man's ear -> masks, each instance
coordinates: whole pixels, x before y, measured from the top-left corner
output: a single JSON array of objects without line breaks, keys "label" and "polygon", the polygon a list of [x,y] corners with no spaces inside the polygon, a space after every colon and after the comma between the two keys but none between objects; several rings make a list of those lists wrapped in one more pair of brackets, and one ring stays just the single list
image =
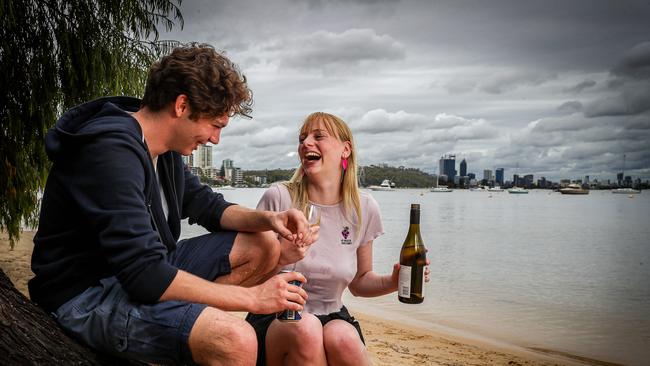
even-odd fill
[{"label": "man's ear", "polygon": [[174,116],[176,117],[180,117],[187,113],[189,113],[189,105],[187,96],[183,94],[179,94],[181,95],[178,95],[174,103]]}]

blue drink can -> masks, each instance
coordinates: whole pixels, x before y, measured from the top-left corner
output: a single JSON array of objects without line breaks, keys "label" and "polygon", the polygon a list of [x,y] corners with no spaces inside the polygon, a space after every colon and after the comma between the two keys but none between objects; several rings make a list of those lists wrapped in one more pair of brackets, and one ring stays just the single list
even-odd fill
[{"label": "blue drink can", "polygon": [[[285,310],[276,314],[276,318],[280,321],[285,322],[293,322],[301,320],[301,312],[292,310]],[[297,280],[293,280],[288,282],[289,283],[300,287],[303,283]],[[279,272],[281,273],[285,273],[294,272],[291,270],[286,270],[284,269]]]}]

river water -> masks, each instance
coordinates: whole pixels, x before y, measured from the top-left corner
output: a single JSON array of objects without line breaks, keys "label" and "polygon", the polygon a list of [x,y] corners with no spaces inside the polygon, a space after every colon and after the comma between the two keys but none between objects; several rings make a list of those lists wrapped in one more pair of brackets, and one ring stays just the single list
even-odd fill
[{"label": "river water", "polygon": [[[391,192],[370,192],[380,205],[385,232],[374,244],[374,270],[380,273],[388,273],[399,257],[399,251],[407,231],[410,203],[421,204],[421,231],[431,262],[431,280],[426,286],[426,296],[423,305],[409,305],[398,303],[396,294],[370,299],[355,298],[347,292],[344,296],[345,302],[350,308],[423,328],[453,333],[527,348],[540,348],[608,361],[634,365],[650,365],[650,192],[630,196],[613,194],[608,191],[593,191],[584,196],[569,196],[542,190],[532,191],[526,195],[459,190],[449,193],[435,193],[424,190],[399,189]],[[264,189],[237,189],[222,191],[227,200],[254,208]],[[184,222],[182,236],[193,236],[205,232]]]}]

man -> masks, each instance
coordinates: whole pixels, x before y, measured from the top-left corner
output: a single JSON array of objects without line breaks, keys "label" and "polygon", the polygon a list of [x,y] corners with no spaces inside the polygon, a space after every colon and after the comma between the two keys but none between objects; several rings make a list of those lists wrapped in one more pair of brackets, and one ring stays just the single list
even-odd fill
[{"label": "man", "polygon": [[[222,195],[201,184],[182,163],[181,154],[188,155],[201,144],[217,143],[231,116],[251,113],[252,95],[236,65],[207,45],[192,45],[177,48],[150,69],[143,100],[126,97],[101,98],[76,107],[65,113],[46,137],[46,150],[53,163],[43,196],[40,219],[32,260],[35,276],[29,283],[31,299],[52,313],[69,334],[99,351],[150,363],[254,365],[257,351],[255,332],[246,322],[225,312],[230,310],[271,313],[286,309],[301,310],[306,298],[304,290],[287,282],[306,279],[296,272],[273,276],[281,266],[302,259],[307,246],[317,240],[317,229],[310,229],[304,215],[295,209],[278,213],[246,209],[225,201]],[[204,226],[211,233],[179,242],[180,221],[185,218]]]}]

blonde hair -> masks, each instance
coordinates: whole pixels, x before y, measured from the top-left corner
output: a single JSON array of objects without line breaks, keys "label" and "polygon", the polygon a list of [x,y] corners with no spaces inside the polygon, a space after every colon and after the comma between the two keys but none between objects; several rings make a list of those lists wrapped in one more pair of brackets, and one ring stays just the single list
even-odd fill
[{"label": "blonde hair", "polygon": [[[328,132],[336,137],[341,141],[350,143],[351,151],[348,161],[348,166],[343,175],[341,191],[344,213],[349,222],[353,224],[357,230],[361,227],[362,220],[359,188],[357,178],[357,166],[355,146],[351,130],[343,120],[331,114],[322,112],[315,112],[306,117],[300,130],[300,134],[306,134],[315,123],[322,122]],[[308,194],[307,189],[308,181],[305,177],[301,164],[296,170],[290,181],[284,183],[290,193],[294,206],[305,213],[307,208],[308,201]]]}]

